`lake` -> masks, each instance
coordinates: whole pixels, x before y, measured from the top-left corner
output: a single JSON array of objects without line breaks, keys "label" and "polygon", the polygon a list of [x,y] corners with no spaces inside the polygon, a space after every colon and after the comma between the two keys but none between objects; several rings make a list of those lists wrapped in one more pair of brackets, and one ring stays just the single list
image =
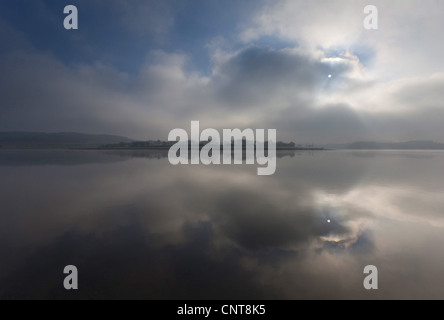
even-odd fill
[{"label": "lake", "polygon": [[[444,151],[356,151],[278,152],[276,173],[271,176],[257,176],[257,165],[171,165],[163,151],[118,151],[0,150],[0,299],[326,299],[444,299]],[[63,268],[68,265],[77,266],[79,274],[79,291],[66,291],[63,286]],[[367,264],[378,268],[378,290],[366,290],[363,285]]]}]

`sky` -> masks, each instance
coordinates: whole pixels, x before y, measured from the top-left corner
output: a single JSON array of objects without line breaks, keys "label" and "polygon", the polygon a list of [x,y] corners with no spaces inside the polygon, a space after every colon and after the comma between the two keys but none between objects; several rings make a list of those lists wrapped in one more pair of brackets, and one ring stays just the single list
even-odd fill
[{"label": "sky", "polygon": [[[346,143],[363,140],[384,141],[432,140],[444,142],[444,42],[444,2],[439,0],[383,0],[370,2],[378,8],[378,30],[366,30],[363,26],[365,1],[251,0],[132,0],[5,0],[0,3],[0,131],[76,132],[117,134],[136,139],[166,139],[173,128],[183,128],[189,131],[191,120],[199,120],[202,128],[277,129],[277,140],[319,144]],[[65,5],[77,5],[79,16],[79,30],[64,30]]]}]

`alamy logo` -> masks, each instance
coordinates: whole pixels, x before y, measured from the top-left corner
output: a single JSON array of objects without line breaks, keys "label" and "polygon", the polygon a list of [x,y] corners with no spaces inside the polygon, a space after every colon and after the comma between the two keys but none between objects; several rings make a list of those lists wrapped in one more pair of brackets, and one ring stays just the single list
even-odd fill
[{"label": "alamy logo", "polygon": [[[169,148],[168,158],[170,163],[174,165],[183,164],[202,164],[206,165],[213,164],[242,164],[245,156],[245,164],[254,164],[256,156],[256,163],[267,167],[260,167],[256,170],[258,175],[273,175],[276,169],[276,129],[268,129],[266,141],[264,129],[245,129],[242,131],[239,129],[223,129],[223,137],[221,142],[221,136],[217,130],[209,128],[204,130],[200,133],[200,126],[199,121],[191,121],[191,133],[189,138],[188,133],[183,129],[178,128],[171,130],[168,137],[168,141],[178,141]],[[221,158],[221,150],[223,151]]]},{"label": "alamy logo", "polygon": [[64,27],[67,31],[72,29],[77,30],[78,28],[78,10],[76,6],[72,5],[67,5],[64,9],[64,14],[68,14],[65,18],[63,23]]},{"label": "alamy logo", "polygon": [[377,290],[378,288],[378,270],[376,266],[372,265],[367,265],[364,269],[363,273],[369,275],[365,277],[363,284],[365,289],[368,290]]},{"label": "alamy logo", "polygon": [[364,18],[363,24],[365,29],[370,30],[378,30],[378,10],[376,6],[372,5],[367,5],[364,9],[364,14],[368,15]]},{"label": "alamy logo", "polygon": [[67,275],[64,280],[63,284],[65,289],[68,290],[77,290],[78,288],[78,270],[76,266],[72,265],[69,265],[64,268],[64,274],[68,274]]}]

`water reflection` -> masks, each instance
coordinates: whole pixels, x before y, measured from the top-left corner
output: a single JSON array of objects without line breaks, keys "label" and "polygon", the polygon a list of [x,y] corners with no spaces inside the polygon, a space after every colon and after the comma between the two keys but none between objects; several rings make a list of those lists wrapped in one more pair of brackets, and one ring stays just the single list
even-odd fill
[{"label": "water reflection", "polygon": [[[0,206],[0,298],[185,298],[190,299],[227,298],[231,299],[284,298],[444,298],[444,277],[440,272],[444,265],[444,254],[440,248],[444,237],[442,185],[438,174],[444,170],[444,152],[324,152],[285,154],[278,157],[276,174],[268,177],[257,176],[255,165],[211,166],[170,166],[163,152],[131,151],[77,151],[70,154],[62,151],[52,151],[45,156],[34,151],[2,151],[0,155],[0,191],[2,195]],[[63,290],[63,266],[75,264],[80,272],[80,290],[74,293]],[[369,292],[363,289],[363,267],[368,264],[377,265],[380,275],[380,291]]]}]

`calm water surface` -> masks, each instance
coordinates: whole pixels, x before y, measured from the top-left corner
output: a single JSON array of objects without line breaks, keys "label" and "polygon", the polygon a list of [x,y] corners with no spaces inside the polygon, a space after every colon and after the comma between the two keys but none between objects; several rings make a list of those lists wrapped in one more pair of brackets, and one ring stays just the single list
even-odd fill
[{"label": "calm water surface", "polygon": [[[46,298],[235,299],[318,299],[444,298],[444,151],[329,151],[280,154],[277,160],[277,170],[274,176],[257,176],[256,165],[216,166],[171,166],[164,153],[143,151],[21,151],[0,150],[0,299]],[[363,288],[363,268],[369,264],[377,266],[379,273],[379,291],[368,291]],[[75,265],[79,270],[79,290],[67,292],[63,287],[65,265]]]}]

